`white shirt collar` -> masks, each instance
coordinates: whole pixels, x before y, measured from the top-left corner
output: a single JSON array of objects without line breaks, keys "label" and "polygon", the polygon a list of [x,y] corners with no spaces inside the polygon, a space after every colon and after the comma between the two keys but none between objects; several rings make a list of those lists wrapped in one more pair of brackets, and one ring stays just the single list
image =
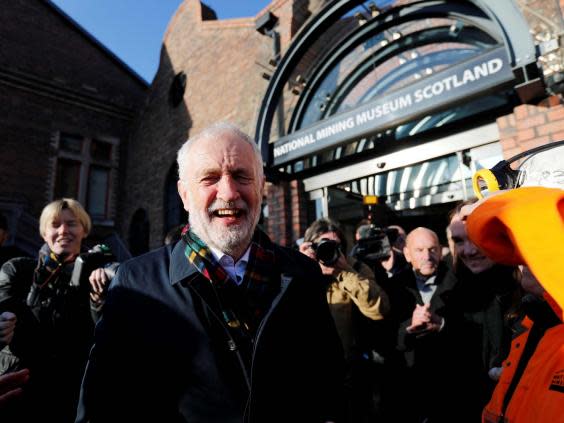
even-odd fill
[{"label": "white shirt collar", "polygon": [[242,283],[245,273],[250,253],[250,244],[245,252],[237,262],[234,262],[233,258],[216,248],[209,246],[210,250],[212,254],[216,260],[228,274],[232,280],[236,282],[238,286]]}]

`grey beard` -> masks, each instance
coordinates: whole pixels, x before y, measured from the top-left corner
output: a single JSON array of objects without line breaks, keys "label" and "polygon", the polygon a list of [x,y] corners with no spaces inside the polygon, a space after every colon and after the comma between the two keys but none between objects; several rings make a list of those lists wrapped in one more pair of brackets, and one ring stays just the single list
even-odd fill
[{"label": "grey beard", "polygon": [[202,219],[198,213],[189,213],[190,229],[207,245],[218,249],[224,253],[232,257],[238,257],[243,254],[250,243],[260,216],[259,213],[255,213],[255,218],[250,222],[247,220],[241,225],[234,226],[216,234],[212,233],[214,229]]}]

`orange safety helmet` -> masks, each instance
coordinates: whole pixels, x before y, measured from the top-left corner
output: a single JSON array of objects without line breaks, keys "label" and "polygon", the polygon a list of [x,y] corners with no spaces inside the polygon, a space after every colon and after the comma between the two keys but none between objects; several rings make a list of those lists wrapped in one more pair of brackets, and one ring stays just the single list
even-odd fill
[{"label": "orange safety helmet", "polygon": [[526,264],[547,292],[562,309],[564,306],[564,189],[540,187],[520,187],[489,198],[476,208],[467,218],[467,228],[470,239],[483,250],[486,255],[498,262],[511,265]]}]

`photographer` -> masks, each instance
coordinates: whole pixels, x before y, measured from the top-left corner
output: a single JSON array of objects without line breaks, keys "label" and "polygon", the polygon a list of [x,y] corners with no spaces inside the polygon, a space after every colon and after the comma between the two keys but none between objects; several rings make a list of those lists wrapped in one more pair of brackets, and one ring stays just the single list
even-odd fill
[{"label": "photographer", "polygon": [[387,276],[391,277],[403,270],[408,265],[403,254],[403,249],[405,245],[405,231],[399,226],[395,225],[384,228],[379,228],[372,224],[360,225],[357,231],[357,242],[351,250],[349,255],[363,262],[369,266],[375,274],[379,274],[385,271]]},{"label": "photographer", "polygon": [[375,280],[373,273],[367,265],[351,257],[346,257],[344,253],[346,251],[345,238],[337,224],[327,219],[318,219],[305,231],[304,242],[298,247],[302,253],[317,261],[327,282],[327,300],[344,348],[348,368],[347,373],[347,388],[349,396],[349,422],[361,422],[370,418],[369,405],[371,394],[366,372],[361,367],[364,361],[363,355],[366,351],[364,347],[365,340],[362,339],[362,319],[382,320],[389,307],[387,297]]},{"label": "photographer", "polygon": [[[29,382],[24,389],[23,402],[2,414],[2,422],[19,421],[54,421],[62,423],[74,421],[81,379],[92,341],[94,325],[102,306],[108,278],[104,269],[92,272],[94,266],[101,265],[112,256],[99,248],[91,253],[81,254],[82,243],[91,229],[91,221],[83,207],[74,199],[61,199],[48,204],[42,211],[40,219],[40,233],[45,242],[39,252],[38,261],[28,258],[15,258],[5,263],[0,270],[0,313],[15,315],[16,324],[10,344],[0,352],[2,356],[0,374],[11,372],[24,367],[29,368]],[[97,257],[93,262],[89,257]]]}]

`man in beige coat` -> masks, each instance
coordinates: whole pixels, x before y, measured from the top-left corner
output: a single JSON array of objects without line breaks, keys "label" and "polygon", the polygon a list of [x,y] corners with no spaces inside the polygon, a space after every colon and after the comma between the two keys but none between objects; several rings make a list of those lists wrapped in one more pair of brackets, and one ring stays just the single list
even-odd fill
[{"label": "man in beige coat", "polygon": [[327,301],[344,349],[347,366],[347,387],[349,395],[349,421],[354,422],[370,421],[371,415],[370,409],[371,385],[363,365],[367,362],[366,350],[367,336],[371,335],[366,333],[366,321],[382,320],[389,309],[389,303],[387,295],[377,283],[373,271],[364,263],[352,257],[346,257],[344,253],[346,250],[344,234],[336,223],[328,219],[318,219],[305,232],[304,241],[300,246],[300,251],[318,262],[327,283]]}]

